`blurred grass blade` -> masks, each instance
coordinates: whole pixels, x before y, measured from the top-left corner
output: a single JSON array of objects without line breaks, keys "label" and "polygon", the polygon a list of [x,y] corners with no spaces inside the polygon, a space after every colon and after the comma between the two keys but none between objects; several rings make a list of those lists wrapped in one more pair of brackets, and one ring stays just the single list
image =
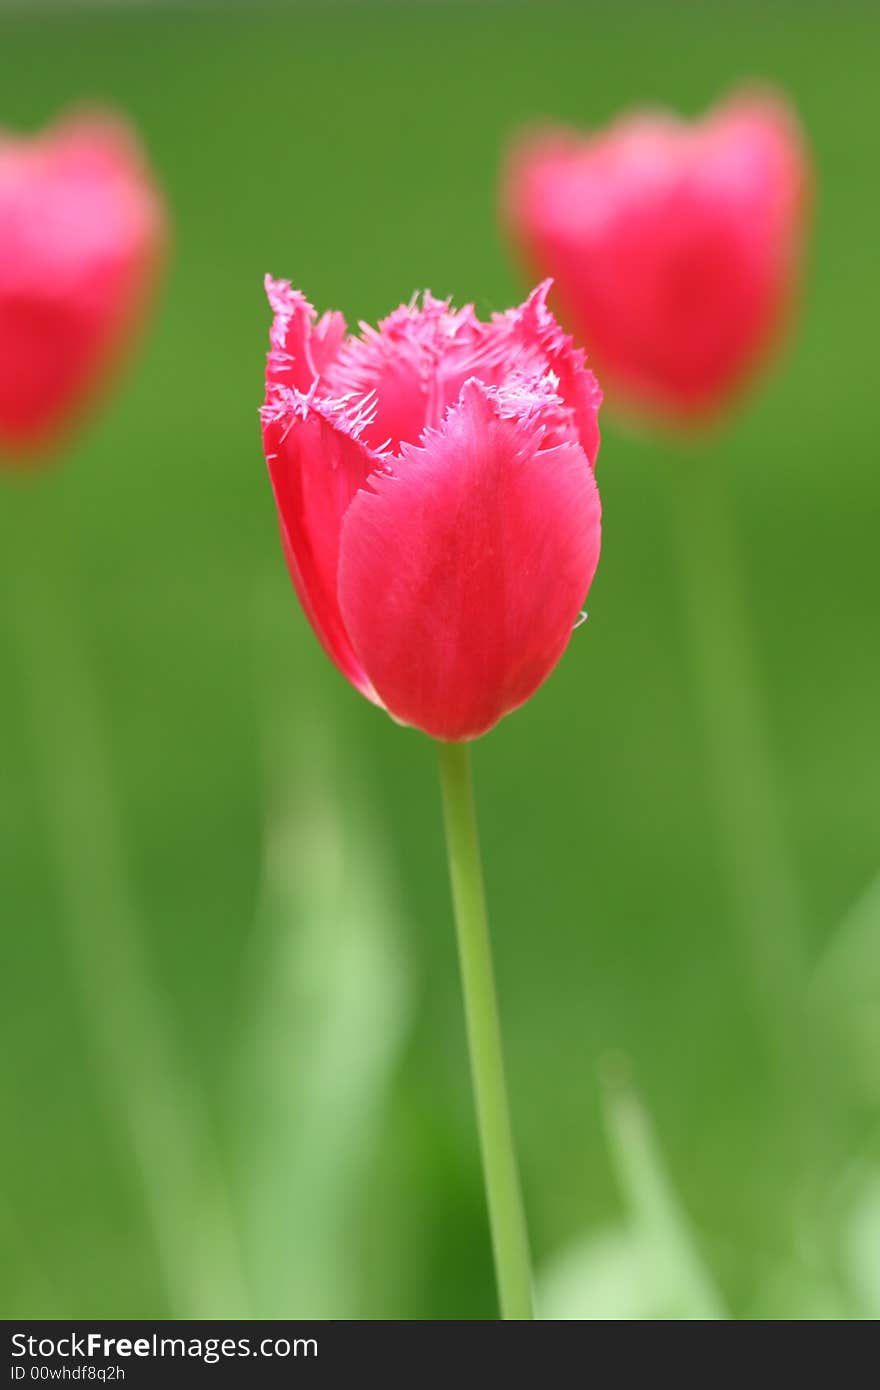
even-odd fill
[{"label": "blurred grass blade", "polygon": [[[266,718],[268,802],[262,902],[246,975],[240,1092],[241,1165],[249,1266],[256,1305],[266,1317],[356,1317],[365,1310],[365,1293],[357,1252],[366,1205],[369,1168],[410,1009],[411,986],[398,932],[399,914],[375,820],[353,792],[350,759],[343,768],[316,726],[291,719],[289,704],[281,717]],[[389,1229],[398,1218],[388,1210]]]},{"label": "blurred grass blade", "polygon": [[[199,1097],[172,1042],[167,1004],[154,985],[127,871],[113,784],[96,693],[77,637],[74,618],[35,560],[17,572],[13,618],[26,702],[31,715],[35,765],[42,785],[72,969],[112,1117],[124,1127],[146,1201],[170,1307],[175,1317],[244,1315],[233,1236],[216,1159]],[[209,1258],[200,1247],[208,1230],[212,1233]],[[211,1212],[203,1214],[206,1198]]]},{"label": "blurred grass blade", "polygon": [[866,1164],[858,1175],[838,1234],[840,1263],[850,1297],[863,1318],[874,1320],[880,1317],[880,1168]]},{"label": "blurred grass blade", "polygon": [[604,1078],[604,1106],[607,1132],[616,1174],[644,1253],[657,1294],[669,1308],[666,1316],[696,1320],[724,1320],[728,1316],[715,1283],[699,1252],[684,1211],[671,1184],[647,1114],[629,1086],[619,1066],[607,1066]]},{"label": "blurred grass blade", "polygon": [[843,1074],[836,1072],[837,1089],[855,1089],[874,1102],[880,1097],[880,877],[879,873],[831,937],[813,973],[808,998],[812,1013],[835,1042],[845,1061]]},{"label": "blurred grass blade", "polygon": [[599,1232],[563,1251],[540,1274],[538,1299],[539,1316],[545,1320],[658,1320],[663,1318],[664,1292],[655,1288],[650,1277],[644,1241],[628,1225]]}]

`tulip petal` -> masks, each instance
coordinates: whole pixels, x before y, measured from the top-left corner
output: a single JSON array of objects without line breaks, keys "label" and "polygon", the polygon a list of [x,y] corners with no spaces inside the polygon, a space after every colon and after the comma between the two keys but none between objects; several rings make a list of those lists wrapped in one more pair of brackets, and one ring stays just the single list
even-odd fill
[{"label": "tulip petal", "polygon": [[108,331],[98,312],[92,312],[90,306],[45,293],[15,296],[8,294],[0,295],[0,446],[24,455],[45,446],[71,417],[96,370]]},{"label": "tulip petal", "polygon": [[264,448],[279,515],[284,552],[293,583],[308,618],[325,651],[350,682],[369,699],[380,703],[352,648],[335,595],[341,523],[350,502],[381,459],[358,440],[356,422],[347,421],[336,411],[290,391],[275,391],[262,411]]},{"label": "tulip petal", "polygon": [[375,399],[375,409],[363,435],[373,447],[388,447],[396,452],[403,443],[416,444],[426,426],[438,427],[447,407],[457,399],[464,380],[476,371],[472,361],[480,329],[470,305],[459,311],[427,292],[400,307],[374,327],[362,322],[360,336],[349,336],[327,375],[327,390],[332,394]]},{"label": "tulip petal", "polygon": [[440,430],[425,432],[423,447],[404,447],[394,475],[375,472],[350,504],[342,524],[338,584],[340,608],[351,643],[381,700],[395,717],[445,741],[475,738],[525,701],[545,679],[563,653],[596,568],[600,545],[600,504],[593,474],[583,450],[573,441],[545,449],[541,419],[545,397],[536,398],[533,408],[471,379]]},{"label": "tulip petal", "polygon": [[267,383],[307,392],[337,356],[343,340],[346,326],[344,316],[336,311],[328,311],[316,323],[317,315],[313,307],[301,292],[292,288],[288,282],[265,275],[265,290],[275,317],[270,332],[271,351],[268,355],[266,377]]},{"label": "tulip petal", "polygon": [[595,466],[600,444],[598,415],[603,393],[593,373],[585,367],[585,350],[575,348],[571,337],[564,332],[547,306],[547,297],[552,287],[552,279],[547,279],[536,288],[522,307],[514,312],[516,325],[521,335],[538,346],[549,370],[553,371],[559,382],[559,394],[573,414],[578,437],[591,465]]}]

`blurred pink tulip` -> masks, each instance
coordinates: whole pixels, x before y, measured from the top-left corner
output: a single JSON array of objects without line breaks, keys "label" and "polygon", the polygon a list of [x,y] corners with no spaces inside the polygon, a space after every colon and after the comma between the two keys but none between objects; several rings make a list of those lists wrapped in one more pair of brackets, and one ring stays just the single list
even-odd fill
[{"label": "blurred pink tulip", "polygon": [[554,129],[523,136],[512,151],[503,185],[503,208],[508,227],[531,272],[554,277],[558,310],[592,357],[611,401],[641,416],[688,424],[718,414],[762,364],[778,340],[797,288],[805,232],[809,170],[805,144],[794,114],[782,98],[763,91],[743,91],[691,124],[661,111],[627,114],[603,131],[588,135]]},{"label": "blurred pink tulip", "polygon": [[166,238],[165,209],[136,137],[120,117],[99,111],[67,116],[40,134],[25,136],[0,131],[0,455],[26,457],[51,449],[106,383],[140,325],[154,287]]}]

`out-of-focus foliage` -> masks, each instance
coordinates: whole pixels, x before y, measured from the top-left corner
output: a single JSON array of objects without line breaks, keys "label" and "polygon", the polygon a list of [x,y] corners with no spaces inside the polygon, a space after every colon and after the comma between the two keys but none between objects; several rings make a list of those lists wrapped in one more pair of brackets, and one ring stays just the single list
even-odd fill
[{"label": "out-of-focus foliage", "polygon": [[[373,320],[424,285],[488,311],[514,302],[522,290],[495,226],[495,177],[505,133],[532,117],[596,124],[637,100],[697,111],[742,76],[764,76],[787,87],[802,113],[818,166],[817,222],[806,300],[790,352],[727,430],[705,443],[706,464],[729,474],[793,857],[802,881],[816,1014],[796,1095],[778,1086],[745,952],[731,914],[677,602],[666,492],[675,451],[605,424],[600,466],[606,544],[586,623],[542,693],[476,749],[476,769],[511,1087],[533,1241],[549,1314],[664,1316],[643,1234],[616,1178],[600,1112],[599,1061],[612,1049],[626,1053],[674,1204],[707,1278],[731,1317],[877,1315],[878,1103],[873,990],[880,954],[876,927],[836,930],[880,866],[880,650],[877,643],[875,329],[880,313],[876,257],[877,10],[860,4],[401,4],[135,9],[0,15],[0,121],[32,127],[78,96],[121,103],[140,126],[173,208],[176,249],[163,305],[137,365],[56,473],[0,482],[0,909],[3,937],[0,1013],[2,1307],[7,1316],[153,1316],[185,1310],[416,1317],[492,1316],[495,1308],[431,747],[359,700],[322,657],[296,606],[283,565],[256,427],[269,316],[260,285],[265,271],[289,277],[321,305]],[[130,1100],[107,1080],[107,1020],[131,986],[142,1002],[125,1044],[149,1078],[170,1075],[175,1099],[155,1091],[158,1166],[180,1140],[179,1094],[194,1096],[180,1169],[207,1204],[159,1232],[132,1138]],[[107,966],[118,930],[139,943],[133,980]]]}]

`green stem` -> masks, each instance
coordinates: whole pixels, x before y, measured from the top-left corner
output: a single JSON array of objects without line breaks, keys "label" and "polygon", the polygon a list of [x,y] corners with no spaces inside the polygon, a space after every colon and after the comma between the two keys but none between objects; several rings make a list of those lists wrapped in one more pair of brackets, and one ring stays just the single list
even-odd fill
[{"label": "green stem", "polygon": [[774,1033],[789,1032],[800,1007],[805,968],[800,892],[784,828],[753,654],[731,501],[724,491],[725,474],[714,460],[699,456],[674,459],[670,470],[676,545],[687,629],[722,838],[736,914],[745,938],[758,997]]},{"label": "green stem", "polygon": [[440,743],[438,747],[446,833],[473,1083],[501,1313],[503,1319],[525,1320],[533,1318],[529,1248],[505,1082],[501,1035],[487,919],[468,743]]}]

